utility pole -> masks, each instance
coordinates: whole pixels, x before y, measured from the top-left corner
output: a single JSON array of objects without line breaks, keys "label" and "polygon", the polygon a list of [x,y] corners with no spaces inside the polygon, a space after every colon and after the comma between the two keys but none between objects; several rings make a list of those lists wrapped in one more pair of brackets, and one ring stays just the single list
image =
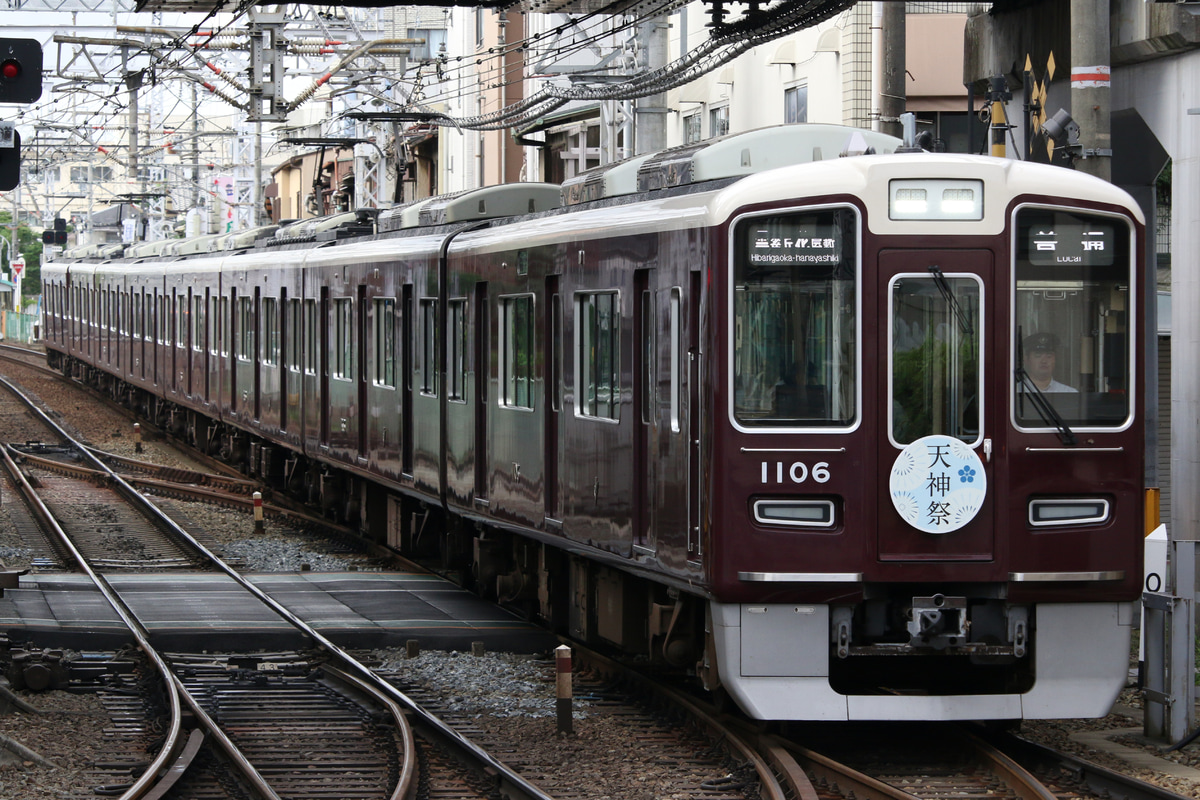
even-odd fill
[{"label": "utility pole", "polygon": [[[654,152],[667,148],[666,121],[669,110],[667,106],[667,94],[664,92],[646,96],[635,101],[635,115],[634,130],[636,154]],[[668,33],[669,25],[666,16],[660,15],[640,25],[638,29],[639,50],[643,69],[649,73],[666,66],[668,54]]]},{"label": "utility pole", "polygon": [[879,131],[897,137],[903,136],[900,117],[906,110],[906,4],[902,2],[884,2],[882,12],[882,27],[883,49],[881,56],[880,93],[880,120]]},{"label": "utility pole", "polygon": [[1112,143],[1111,139],[1110,46],[1109,2],[1096,3],[1092,0],[1071,0],[1071,28],[1072,32],[1071,69],[1071,115],[1080,128],[1080,141],[1084,157],[1075,164],[1076,170],[1111,181]]}]

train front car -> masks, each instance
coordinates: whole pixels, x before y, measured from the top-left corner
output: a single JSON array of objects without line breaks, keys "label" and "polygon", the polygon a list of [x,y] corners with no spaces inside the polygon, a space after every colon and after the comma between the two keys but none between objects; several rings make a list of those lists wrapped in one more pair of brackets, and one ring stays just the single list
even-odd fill
[{"label": "train front car", "polygon": [[1143,496],[1143,221],[1131,198],[1108,183],[1061,168],[966,156],[903,154],[830,160],[751,176],[725,189],[718,204],[726,263],[714,267],[710,364],[713,403],[707,474],[712,651],[723,687],[754,717],[783,719],[1011,719],[1105,715],[1127,677],[1130,629],[1141,583]]}]

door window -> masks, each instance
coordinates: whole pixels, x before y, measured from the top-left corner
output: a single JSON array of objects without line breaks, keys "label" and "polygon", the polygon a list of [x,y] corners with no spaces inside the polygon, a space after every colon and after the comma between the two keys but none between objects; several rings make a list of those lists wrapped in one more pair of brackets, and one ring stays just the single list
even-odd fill
[{"label": "door window", "polygon": [[934,266],[929,274],[902,274],[892,279],[890,287],[890,432],[893,443],[902,446],[929,435],[940,434],[952,436],[972,445],[980,440],[982,322],[980,315],[982,286],[976,275],[945,275]]}]

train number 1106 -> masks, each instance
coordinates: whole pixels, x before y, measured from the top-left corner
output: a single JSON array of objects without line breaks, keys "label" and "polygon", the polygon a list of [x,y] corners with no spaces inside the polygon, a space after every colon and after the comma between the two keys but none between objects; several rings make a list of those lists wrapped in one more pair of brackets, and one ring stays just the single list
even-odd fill
[{"label": "train number 1106", "polygon": [[818,462],[810,468],[806,463],[798,461],[788,465],[783,462],[777,462],[773,465],[769,462],[762,462],[761,474],[763,484],[771,483],[782,484],[788,481],[795,484],[802,484],[811,477],[816,483],[824,483],[831,479],[828,462]]}]

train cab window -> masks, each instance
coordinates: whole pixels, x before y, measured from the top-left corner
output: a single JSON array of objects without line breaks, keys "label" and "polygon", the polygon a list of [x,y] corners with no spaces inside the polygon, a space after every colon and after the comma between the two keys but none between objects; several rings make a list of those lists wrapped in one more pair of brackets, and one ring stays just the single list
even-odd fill
[{"label": "train cab window", "polygon": [[582,416],[618,421],[621,397],[620,370],[620,298],[618,292],[577,293],[576,358],[576,390],[578,413]]},{"label": "train cab window", "polygon": [[982,285],[976,275],[947,275],[939,272],[897,275],[891,282],[890,325],[891,332],[889,397],[890,431],[893,443],[901,447],[927,435],[941,434],[953,436],[974,446],[980,438],[979,399],[982,395],[980,362],[982,326],[980,316]]},{"label": "train cab window", "polygon": [[731,372],[734,423],[744,428],[850,427],[857,421],[858,345],[858,217],[851,208],[829,208],[746,217],[735,222],[731,270]]},{"label": "train cab window", "polygon": [[1014,252],[1013,385],[1013,412],[1017,427],[1029,430],[1076,428],[1121,428],[1128,424],[1132,412],[1131,397],[1134,362],[1133,332],[1139,321],[1132,318],[1133,255],[1130,225],[1124,218],[1060,209],[1025,207],[1016,212]]}]

